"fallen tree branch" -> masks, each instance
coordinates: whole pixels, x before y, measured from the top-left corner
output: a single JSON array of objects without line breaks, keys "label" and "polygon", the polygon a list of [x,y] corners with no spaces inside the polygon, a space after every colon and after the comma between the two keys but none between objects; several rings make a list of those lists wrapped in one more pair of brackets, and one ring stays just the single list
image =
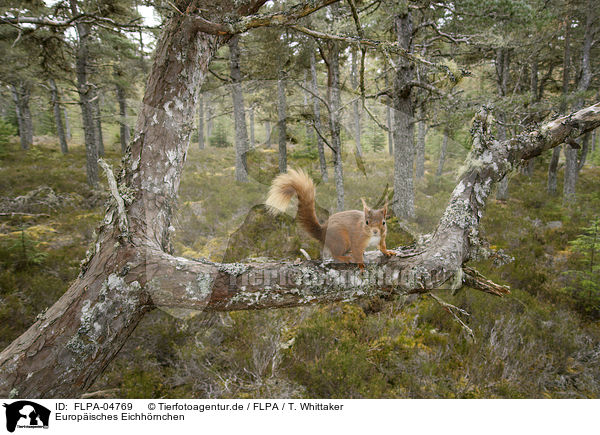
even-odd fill
[{"label": "fallen tree branch", "polygon": [[475,337],[473,332],[471,328],[466,325],[460,318],[457,314],[457,312],[467,316],[471,316],[468,312],[460,308],[448,303],[444,301],[440,298],[432,293],[427,294],[433,299],[449,313],[453,316],[454,320],[466,331],[471,338],[475,341]]},{"label": "fallen tree branch", "polygon": [[50,217],[50,215],[49,214],[41,213],[29,213],[13,212],[10,212],[6,213],[0,213],[0,216],[3,217],[22,216],[33,217]]},{"label": "fallen tree branch", "polygon": [[463,282],[466,286],[497,296],[502,296],[506,294],[510,294],[510,289],[508,286],[497,284],[483,276],[483,275],[471,267],[465,266],[463,268],[464,275],[463,276]]}]

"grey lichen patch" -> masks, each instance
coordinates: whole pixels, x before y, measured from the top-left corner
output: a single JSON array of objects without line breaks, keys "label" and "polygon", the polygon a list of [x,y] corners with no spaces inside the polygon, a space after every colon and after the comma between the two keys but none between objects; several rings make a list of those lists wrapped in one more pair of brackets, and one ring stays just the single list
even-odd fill
[{"label": "grey lichen patch", "polygon": [[484,205],[490,192],[491,181],[489,179],[484,183],[478,182],[474,184],[473,188],[475,195],[476,200],[479,205]]},{"label": "grey lichen patch", "polygon": [[249,308],[257,308],[261,307],[261,300],[267,300],[273,297],[273,294],[270,295],[259,292],[253,291],[246,291],[244,286],[242,290],[238,292],[228,301],[227,306],[232,307],[241,306]]},{"label": "grey lichen patch", "polygon": [[237,276],[246,273],[250,268],[249,266],[242,263],[218,263],[217,267],[219,271],[228,274]]},{"label": "grey lichen patch", "polygon": [[10,399],[14,399],[18,397],[19,393],[18,389],[14,388],[9,392],[9,394],[8,398]]},{"label": "grey lichen patch", "polygon": [[186,285],[186,296],[192,300],[201,301],[208,301],[212,293],[212,289],[214,281],[214,277],[208,273],[199,272],[195,282],[191,282]]},{"label": "grey lichen patch", "polygon": [[131,188],[130,186],[124,184],[120,184],[118,187],[119,193],[121,197],[126,205],[130,205],[133,201],[135,198],[136,190]]},{"label": "grey lichen patch", "polygon": [[78,330],[78,333],[72,336],[71,338],[67,343],[65,347],[75,354],[78,359],[83,359],[87,357],[95,354],[98,346],[96,342],[89,339],[85,339],[85,335],[81,334]]},{"label": "grey lichen patch", "polygon": [[477,218],[475,217],[469,200],[464,198],[455,198],[450,203],[441,219],[440,226],[445,227],[457,226],[462,229],[466,229],[477,224]]},{"label": "grey lichen patch", "polygon": [[116,274],[110,274],[103,284],[95,300],[88,299],[83,302],[81,310],[80,325],[76,334],[71,337],[66,346],[70,350],[79,358],[83,359],[96,353],[102,341],[112,334],[109,324],[112,320],[122,315],[129,316],[138,308],[140,285],[137,281],[127,284],[124,279]]}]

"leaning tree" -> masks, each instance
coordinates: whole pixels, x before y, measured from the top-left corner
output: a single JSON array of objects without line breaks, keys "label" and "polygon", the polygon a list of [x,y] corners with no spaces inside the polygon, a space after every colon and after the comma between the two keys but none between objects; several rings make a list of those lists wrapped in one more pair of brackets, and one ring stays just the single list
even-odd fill
[{"label": "leaning tree", "polygon": [[[354,265],[279,261],[226,264],[191,260],[170,255],[171,220],[191,133],[194,127],[197,92],[206,76],[209,63],[219,47],[227,42],[231,36],[259,26],[286,25],[320,37],[343,39],[367,47],[377,47],[377,41],[312,31],[295,24],[296,20],[336,1],[316,0],[300,4],[284,11],[263,15],[255,14],[266,0],[221,0],[200,6],[195,0],[173,2],[177,10],[166,22],[157,46],[134,136],[119,174],[115,177],[108,166],[102,163],[108,178],[112,200],[97,231],[97,238],[82,264],[80,275],[58,301],[38,318],[35,324],[0,353],[0,397],[75,397],[85,391],[115,356],[145,313],[156,307],[180,308],[213,311],[277,308],[350,300],[384,294],[425,293],[441,288],[468,286],[497,295],[507,292],[505,287],[490,282],[464,264],[481,250],[478,228],[491,187],[516,165],[566,141],[570,141],[600,125],[600,103],[549,123],[538,129],[501,142],[492,137],[488,129],[488,111],[484,109],[475,117],[472,128],[473,145],[464,170],[435,232],[417,247],[397,249],[398,255],[388,259],[371,252],[366,258],[372,262],[364,274],[356,273]],[[399,45],[389,44],[385,47],[404,55]]]}]

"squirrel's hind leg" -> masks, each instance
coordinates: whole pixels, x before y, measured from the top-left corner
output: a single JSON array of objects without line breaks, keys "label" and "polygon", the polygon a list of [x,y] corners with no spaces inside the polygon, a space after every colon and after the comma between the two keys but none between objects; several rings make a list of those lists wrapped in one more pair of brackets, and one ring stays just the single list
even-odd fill
[{"label": "squirrel's hind leg", "polygon": [[333,258],[339,261],[344,263],[348,263],[352,260],[351,256],[347,255],[337,256],[339,255],[333,255]]}]

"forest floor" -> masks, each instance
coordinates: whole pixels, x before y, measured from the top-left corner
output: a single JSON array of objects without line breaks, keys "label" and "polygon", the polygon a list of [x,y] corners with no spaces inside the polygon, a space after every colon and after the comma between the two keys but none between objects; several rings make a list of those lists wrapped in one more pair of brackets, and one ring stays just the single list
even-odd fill
[{"label": "forest floor", "polygon": [[[564,207],[560,196],[550,197],[545,188],[547,162],[538,160],[532,177],[517,173],[511,178],[507,202],[490,200],[481,227],[489,244],[515,260],[501,265],[494,257],[474,265],[492,279],[511,286],[512,293],[501,299],[466,288],[453,295],[440,291],[437,296],[471,313],[462,319],[474,332],[473,340],[433,298],[416,296],[305,308],[221,314],[153,312],[146,316],[120,353],[92,388],[109,397],[310,397],[483,398],[600,397],[600,325],[582,291],[571,286],[568,271],[583,267],[571,244],[600,212],[600,167],[587,164],[580,173],[577,204]],[[68,155],[61,155],[54,138],[39,138],[30,151],[20,151],[16,140],[0,149],[0,266],[0,347],[5,347],[35,321],[36,316],[60,297],[74,278],[103,213],[106,190],[93,191],[85,184],[85,157],[82,147],[72,146]],[[249,157],[250,183],[235,183],[233,149],[191,148],[181,184],[174,245],[177,255],[231,262],[248,257],[297,258],[301,247],[316,257],[319,248],[294,225],[293,213],[274,220],[262,208],[277,156],[275,150],[254,151]],[[456,172],[467,152],[461,145],[454,146],[442,177],[434,176],[439,138],[434,134],[428,141],[426,176],[416,184],[417,219],[407,224],[415,233],[433,231],[455,183]],[[373,205],[384,191],[392,173],[392,159],[385,151],[365,153],[365,173],[358,169],[352,154],[345,155],[346,208],[359,208],[361,196]],[[317,196],[321,216],[333,208],[335,197],[333,181],[318,183]],[[305,167],[319,179],[313,156],[299,149],[291,151],[290,165]],[[389,229],[388,248],[410,242],[411,237],[394,221]],[[119,165],[120,154],[108,148],[106,158],[114,167]]]}]

